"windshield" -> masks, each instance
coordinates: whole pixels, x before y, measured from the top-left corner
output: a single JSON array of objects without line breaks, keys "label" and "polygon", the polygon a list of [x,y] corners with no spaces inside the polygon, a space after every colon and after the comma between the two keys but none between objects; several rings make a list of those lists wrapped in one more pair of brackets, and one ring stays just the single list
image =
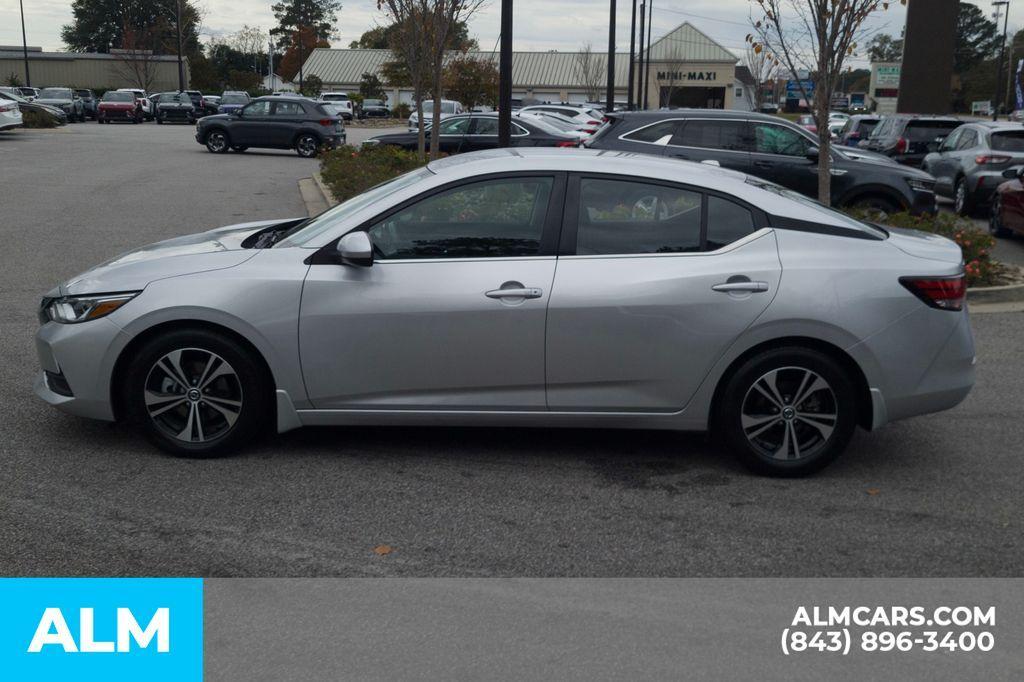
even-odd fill
[{"label": "windshield", "polygon": [[163,93],[159,95],[160,104],[176,102],[179,103],[192,104],[191,97],[185,93]]},{"label": "windshield", "polygon": [[994,133],[991,137],[991,149],[998,151],[1024,152],[1024,130],[1018,131]]},{"label": "windshield", "polygon": [[367,106],[381,106],[383,103],[383,101],[378,99],[366,99],[363,103],[364,107]]},{"label": "windshield", "polygon": [[91,98],[92,96],[91,91],[84,89],[79,89],[75,91],[81,98]]},{"label": "windshield", "polygon": [[856,219],[844,213],[828,207],[821,203],[796,192],[787,189],[781,186],[748,176],[746,183],[789,199],[796,202],[821,214],[827,224],[843,226],[859,231],[867,233],[879,239],[884,239],[888,236],[884,231],[865,222]]},{"label": "windshield", "polygon": [[102,96],[102,101],[109,102],[130,102],[134,101],[134,95],[129,92],[109,91]]},{"label": "windshield", "polygon": [[220,104],[246,104],[249,100],[249,96],[242,94],[226,94],[220,99]]},{"label": "windshield", "polygon": [[556,115],[544,115],[535,120],[539,120],[561,131],[574,131],[576,127],[574,124],[561,118]]},{"label": "windshield", "polygon": [[38,97],[41,99],[72,99],[72,94],[71,90],[63,88],[46,88],[41,90]]},{"label": "windshield", "polygon": [[335,93],[331,94],[324,94],[321,98],[325,101],[347,101],[348,99],[347,94],[342,94]]},{"label": "windshield", "polygon": [[432,174],[425,166],[378,185],[346,201],[299,226],[276,245],[283,247],[303,246],[358,211],[390,195],[413,185]]}]

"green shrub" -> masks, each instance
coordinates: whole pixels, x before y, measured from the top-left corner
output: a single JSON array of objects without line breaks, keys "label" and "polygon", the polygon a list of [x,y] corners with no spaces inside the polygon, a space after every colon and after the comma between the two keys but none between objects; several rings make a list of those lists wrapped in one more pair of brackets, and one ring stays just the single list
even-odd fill
[{"label": "green shrub", "polygon": [[[919,230],[939,235],[950,239],[957,243],[963,254],[968,286],[982,286],[991,285],[999,282],[1002,266],[989,257],[995,245],[995,239],[986,232],[978,229],[968,220],[954,214],[941,212],[934,215],[915,216],[905,212],[888,215],[884,218],[872,217],[870,219],[881,224],[893,227]],[[865,219],[865,214],[854,212],[855,217]]]},{"label": "green shrub", "polygon": [[324,181],[339,202],[344,201],[363,192],[369,188],[424,165],[425,161],[419,159],[416,153],[392,146],[365,147],[361,149],[347,145],[325,153],[321,157],[321,173]]},{"label": "green shrub", "polygon": [[405,103],[400,103],[392,109],[392,117],[400,119],[408,119],[411,114],[411,108],[409,104]]},{"label": "green shrub", "polygon": [[53,128],[58,126],[57,119],[52,115],[37,111],[28,111],[23,113],[22,123],[24,128]]}]

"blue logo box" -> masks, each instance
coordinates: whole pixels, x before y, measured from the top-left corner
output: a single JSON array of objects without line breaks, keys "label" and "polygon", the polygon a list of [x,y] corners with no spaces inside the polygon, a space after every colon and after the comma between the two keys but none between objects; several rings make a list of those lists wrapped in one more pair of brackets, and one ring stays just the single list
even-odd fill
[{"label": "blue logo box", "polygon": [[202,679],[203,579],[191,578],[0,578],[0,675],[5,680],[63,680],[92,681],[135,680],[189,682]]}]

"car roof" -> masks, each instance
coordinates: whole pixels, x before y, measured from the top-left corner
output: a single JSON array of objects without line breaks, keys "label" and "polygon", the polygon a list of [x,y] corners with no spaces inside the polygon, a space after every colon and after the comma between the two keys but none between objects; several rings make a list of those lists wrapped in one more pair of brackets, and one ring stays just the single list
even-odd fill
[{"label": "car roof", "polygon": [[430,162],[427,168],[437,175],[453,181],[484,174],[530,171],[597,173],[682,183],[731,195],[768,213],[848,229],[852,234],[857,231],[838,216],[830,220],[829,214],[760,188],[764,181],[749,182],[746,174],[706,164],[622,151],[547,147],[514,147],[454,155]]},{"label": "car roof", "polygon": [[968,125],[973,125],[987,130],[991,132],[997,131],[1016,130],[1024,131],[1024,125],[1018,122],[1009,122],[999,121],[995,122],[991,121],[973,121],[965,123]]}]

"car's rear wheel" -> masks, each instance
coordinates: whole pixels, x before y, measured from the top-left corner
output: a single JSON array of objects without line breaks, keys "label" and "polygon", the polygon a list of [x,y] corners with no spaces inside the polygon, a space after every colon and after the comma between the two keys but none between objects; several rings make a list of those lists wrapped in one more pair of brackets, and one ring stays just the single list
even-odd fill
[{"label": "car's rear wheel", "polygon": [[207,134],[204,142],[210,152],[215,153],[226,153],[230,147],[229,140],[225,132],[220,130],[213,130]]},{"label": "car's rear wheel", "polygon": [[999,237],[1005,237],[1009,235],[1009,230],[1003,226],[1002,219],[1002,200],[1001,195],[997,192],[994,196],[989,219],[989,231],[992,236]]},{"label": "car's rear wheel", "polygon": [[959,178],[956,182],[953,199],[954,203],[954,210],[958,215],[969,216],[973,209],[973,203],[967,190],[967,184],[965,178]]},{"label": "car's rear wheel", "polygon": [[314,135],[308,133],[300,135],[296,141],[295,148],[298,154],[304,158],[313,158],[318,154],[320,147],[320,140]]},{"label": "car's rear wheel", "polygon": [[715,427],[730,449],[747,467],[761,474],[776,476],[801,476],[820,470],[841,454],[851,439],[857,420],[856,395],[853,382],[842,367],[826,354],[808,348],[788,347],[766,351],[747,360],[728,380],[721,395]]},{"label": "car's rear wheel", "polygon": [[272,387],[258,361],[249,350],[230,338],[207,330],[194,329],[176,331],[155,337],[135,353],[126,375],[124,402],[130,419],[157,447],[179,456],[206,457],[225,453],[238,448],[264,428],[271,410],[270,394]]}]

